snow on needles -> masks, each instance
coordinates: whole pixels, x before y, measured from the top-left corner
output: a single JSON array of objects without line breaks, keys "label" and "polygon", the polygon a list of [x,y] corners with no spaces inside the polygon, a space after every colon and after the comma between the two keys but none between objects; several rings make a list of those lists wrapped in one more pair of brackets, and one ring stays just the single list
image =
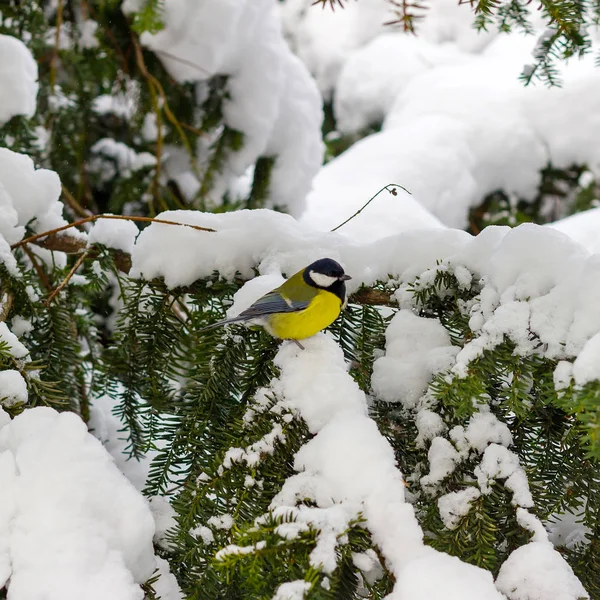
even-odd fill
[{"label": "snow on needles", "polygon": [[[261,156],[275,156],[275,165],[271,176],[269,206],[285,206],[290,214],[298,215],[302,212],[312,179],[321,166],[323,154],[320,126],[323,118],[320,95],[312,78],[301,61],[293,55],[283,37],[274,0],[167,0],[164,4],[164,29],[155,34],[144,33],[141,38],[142,43],[156,52],[175,80],[198,82],[199,95],[203,94],[203,82],[215,74],[228,75],[228,100],[224,102],[223,115],[226,126],[243,133],[243,148],[228,155],[221,179],[210,192],[219,199],[232,179],[239,178]],[[122,8],[128,14],[141,8],[139,0],[124,0]]]},{"label": "snow on needles", "polygon": [[0,586],[8,585],[8,598],[12,600],[29,600],[33,598],[72,600],[87,599],[142,600],[144,594],[139,585],[152,575],[155,565],[152,543],[154,523],[147,503],[118,470],[100,443],[88,433],[84,422],[72,413],[58,413],[51,408],[38,407],[26,411],[11,421],[4,412],[0,412],[0,476],[2,483],[0,522]]},{"label": "snow on needles", "polygon": [[[329,573],[336,567],[335,550],[337,537],[360,512],[398,582],[388,599],[419,600],[444,600],[451,598],[486,600],[499,600],[503,597],[496,590],[490,573],[425,546],[412,506],[405,502],[402,475],[396,466],[393,449],[368,416],[365,395],[348,373],[342,350],[328,335],[319,334],[306,341],[306,349],[302,351],[292,344],[283,344],[275,360],[282,374],[270,385],[282,405],[300,415],[315,435],[296,454],[294,466],[298,473],[287,480],[270,507],[278,514],[294,513],[296,522],[311,522],[321,531],[311,557],[312,565]],[[423,586],[414,575],[415,566],[438,569],[434,583]],[[315,502],[316,508],[296,503],[308,498]]]}]

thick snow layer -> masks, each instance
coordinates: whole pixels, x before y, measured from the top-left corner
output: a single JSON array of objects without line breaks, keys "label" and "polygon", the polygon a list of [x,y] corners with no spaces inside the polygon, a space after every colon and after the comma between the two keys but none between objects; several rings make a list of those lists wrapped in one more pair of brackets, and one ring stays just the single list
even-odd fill
[{"label": "thick snow layer", "polygon": [[583,385],[592,381],[600,379],[600,331],[590,339],[585,345],[573,364],[573,374],[576,384]]},{"label": "thick snow layer", "polygon": [[38,88],[38,75],[37,64],[31,53],[22,41],[14,37],[0,34],[0,126],[16,115],[23,115],[30,118],[35,113]]},{"label": "thick snow layer", "polygon": [[[397,581],[390,599],[417,600],[444,600],[448,598],[501,600],[501,596],[494,587],[490,573],[425,546],[412,506],[405,502],[402,476],[396,466],[393,450],[366,413],[367,408],[365,395],[348,373],[342,351],[328,335],[320,334],[307,341],[305,351],[291,344],[283,344],[275,360],[281,375],[271,385],[276,396],[282,404],[300,415],[316,435],[297,452],[294,463],[297,474],[289,478],[271,505],[280,514],[291,514],[296,517],[291,525],[297,527],[298,522],[313,522],[321,532],[311,558],[312,565],[321,567],[328,574],[335,566],[336,533],[345,529],[350,518],[361,512],[368,528]],[[429,572],[436,569],[436,578],[429,577],[426,586],[414,573],[421,567]],[[297,502],[309,498],[315,502],[317,507],[296,506]]]},{"label": "thick snow layer", "polygon": [[61,413],[42,407],[27,410],[12,421],[3,418],[0,430],[0,472],[2,480],[2,510],[0,514],[0,585],[4,585],[8,578],[8,599],[13,600],[27,600],[44,597],[49,600],[113,598],[117,600],[141,600],[144,594],[139,586],[151,576],[155,567],[152,539],[154,524],[146,501],[118,471],[109,455],[95,438],[89,434],[83,421],[73,413]]},{"label": "thick snow layer", "polygon": [[600,260],[564,235],[550,228],[528,224],[512,229],[505,227],[488,227],[476,238],[458,230],[437,230],[406,232],[369,243],[356,243],[337,233],[320,233],[286,215],[266,210],[213,214],[192,211],[170,211],[160,214],[161,218],[215,229],[217,234],[172,225],[152,224],[140,233],[133,250],[132,275],[150,279],[163,276],[168,286],[187,285],[199,278],[210,276],[216,269],[223,277],[232,278],[238,271],[243,277],[252,278],[256,267],[262,273],[291,275],[316,259],[328,256],[339,261],[353,278],[347,287],[352,293],[363,283],[368,285],[379,279],[387,280],[389,274],[402,281],[411,281],[418,275],[429,276],[440,259],[460,273],[459,267],[484,283],[480,299],[472,308],[472,321],[478,323],[477,336],[460,350],[452,370],[458,374],[465,374],[469,363],[487,348],[493,348],[507,337],[515,342],[518,352],[532,351],[531,331],[539,338],[545,356],[556,360],[577,355],[589,339],[600,331],[600,315],[596,307],[600,286]]},{"label": "thick snow layer", "polygon": [[[380,198],[377,203],[386,214],[375,215],[371,207],[354,220],[348,233],[356,238],[373,239],[426,222],[428,212],[450,227],[465,227],[469,208],[480,203],[486,195],[499,189],[532,201],[540,181],[539,171],[549,162],[562,169],[574,164],[587,164],[594,174],[600,171],[600,155],[593,141],[600,133],[600,115],[597,100],[600,93],[600,76],[594,64],[594,52],[582,60],[573,60],[560,65],[563,87],[548,89],[540,84],[526,87],[517,79],[525,63],[530,63],[537,36],[474,31],[472,10],[451,0],[426,2],[425,18],[417,23],[418,36],[405,35],[399,28],[380,27],[391,16],[389,2],[378,0],[346,3],[343,11],[310,9],[311,0],[286,0],[282,7],[283,22],[293,47],[314,74],[326,98],[332,97],[336,125],[340,133],[355,134],[370,126],[383,125],[382,131],[365,137],[329,163],[318,173],[303,217],[306,223],[326,231],[349,216],[380,188],[389,183],[403,184],[426,210],[415,213],[401,225],[401,213],[390,198]],[[531,17],[534,27],[542,27],[542,20],[533,10]],[[374,224],[379,216],[379,230]]]},{"label": "thick snow layer", "polygon": [[[32,160],[29,156],[11,151],[5,148],[0,148],[0,235],[10,244],[20,240],[24,233],[24,225],[29,224],[35,231],[42,232],[67,224],[62,215],[63,205],[59,200],[61,193],[61,182],[56,172],[45,169],[36,169]],[[71,229],[70,235],[85,235]]]},{"label": "thick snow layer", "polygon": [[426,389],[432,377],[435,373],[449,369],[459,349],[451,345],[449,334],[437,319],[420,318],[409,310],[402,310],[395,315],[386,331],[386,355],[374,361],[372,383],[374,393],[381,399],[392,402],[400,402],[407,408],[413,408]]},{"label": "thick snow layer", "polygon": [[[272,156],[276,159],[269,186],[269,206],[286,207],[291,214],[301,214],[312,179],[321,166],[323,155],[320,126],[323,118],[320,95],[304,64],[293,55],[283,37],[275,0],[166,0],[164,7],[164,29],[155,34],[144,33],[141,38],[142,43],[156,52],[172,76],[179,81],[203,82],[214,74],[228,75],[228,98],[223,105],[223,117],[227,126],[244,134],[243,148],[227,155],[222,176],[210,192],[217,201],[233,180],[242,177],[249,166],[253,165],[260,156]],[[141,9],[139,2],[128,0],[122,4],[125,13]]]},{"label": "thick snow layer", "polygon": [[28,395],[26,383],[23,377],[18,371],[9,369],[9,370],[0,371],[0,405],[9,406],[18,403],[26,403],[28,399]]},{"label": "thick snow layer", "polygon": [[20,342],[15,334],[11,332],[5,322],[0,322],[0,342],[6,345],[9,352],[17,359],[24,359],[28,356],[29,352],[25,346]]},{"label": "thick snow layer", "polygon": [[567,235],[584,246],[590,253],[600,253],[600,208],[596,208],[578,213],[555,222],[548,226],[551,227]]},{"label": "thick snow layer", "polygon": [[134,222],[126,220],[108,219],[98,219],[88,234],[88,244],[99,244],[131,254],[136,237],[140,232]]},{"label": "thick snow layer", "polygon": [[496,582],[497,587],[511,600],[578,600],[590,597],[582,585],[562,556],[547,542],[540,542],[534,541],[516,549],[503,564],[498,575]]}]

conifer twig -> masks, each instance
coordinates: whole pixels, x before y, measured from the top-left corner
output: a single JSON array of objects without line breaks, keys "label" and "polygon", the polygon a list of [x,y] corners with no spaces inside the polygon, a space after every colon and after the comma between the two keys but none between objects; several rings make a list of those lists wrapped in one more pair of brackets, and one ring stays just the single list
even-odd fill
[{"label": "conifer twig", "polygon": [[63,281],[52,291],[48,297],[45,302],[46,306],[49,306],[52,301],[60,292],[67,284],[88,255],[90,250],[88,249],[81,254]]},{"label": "conifer twig", "polygon": [[393,196],[397,195],[396,188],[400,188],[410,195],[412,195],[410,191],[409,191],[401,185],[397,184],[388,184],[382,188],[373,196],[357,211],[351,216],[343,222],[331,230],[331,232],[334,232],[353,219],[357,216],[376,198],[385,190],[389,191]]},{"label": "conifer twig", "polygon": [[216,230],[209,228],[183,223],[148,217],[136,216],[114,215],[92,215],[64,226],[40,233],[31,236],[11,245],[11,250],[29,243],[34,243],[38,240],[71,228],[101,219],[127,220],[137,222],[146,222],[182,226],[191,228],[200,231],[216,233]]}]

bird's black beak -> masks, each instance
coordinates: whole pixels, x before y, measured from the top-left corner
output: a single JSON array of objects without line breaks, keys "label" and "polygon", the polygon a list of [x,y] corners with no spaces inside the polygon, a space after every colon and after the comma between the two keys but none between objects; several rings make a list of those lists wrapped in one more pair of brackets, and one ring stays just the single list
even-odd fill
[{"label": "bird's black beak", "polygon": [[351,280],[352,278],[352,277],[346,274],[345,274],[340,277],[339,276],[339,280],[344,281]]}]

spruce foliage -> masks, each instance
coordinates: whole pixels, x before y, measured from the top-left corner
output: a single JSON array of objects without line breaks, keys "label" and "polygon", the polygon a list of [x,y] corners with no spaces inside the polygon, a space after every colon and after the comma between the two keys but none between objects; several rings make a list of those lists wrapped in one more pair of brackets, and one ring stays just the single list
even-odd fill
[{"label": "spruce foliage", "polygon": [[[66,260],[62,238],[15,247],[16,273],[0,264],[0,322],[15,327],[29,322],[21,337],[32,360],[17,359],[0,341],[0,371],[15,369],[26,379],[30,406],[45,405],[77,413],[88,423],[91,406],[105,394],[118,400],[116,409],[131,458],[152,457],[144,494],[167,497],[175,512],[173,526],[156,550],[167,560],[184,593],[191,600],[269,599],[286,581],[305,580],[310,586],[305,597],[318,600],[384,599],[395,582],[359,511],[335,537],[335,568],[327,570],[310,560],[323,532],[316,521],[301,527],[297,515],[273,509],[273,501],[294,470],[294,455],[313,437],[301,417],[281,403],[272,382],[280,375],[273,360],[280,344],[262,331],[236,326],[203,332],[204,327],[223,318],[243,280],[239,276],[226,279],[217,272],[184,288],[168,288],[164,281],[129,278],[121,252],[95,245]],[[273,157],[259,159],[251,192],[247,198],[212,195],[227,155],[243,146],[243,134],[224,125],[222,111],[228,92],[226,76],[209,78],[201,103],[190,86],[173,83],[157,56],[140,48],[138,34],[161,30],[162,1],[151,0],[128,22],[114,1],[82,3],[99,26],[98,45],[81,46],[74,3],[65,3],[61,14],[38,1],[3,4],[0,33],[31,36],[28,44],[40,66],[40,109],[32,119],[17,117],[0,129],[0,145],[31,155],[38,165],[51,167],[61,175],[67,211],[72,219],[106,211],[151,216],[167,208],[201,208],[221,211],[265,206]],[[484,406],[512,435],[511,449],[525,470],[534,504],[529,510],[547,524],[565,513],[575,513],[588,530],[587,539],[561,550],[594,599],[600,599],[600,421],[600,381],[557,389],[552,378],[558,364],[538,352],[520,353],[508,337],[471,362],[466,377],[438,372],[419,402],[441,418],[447,432],[464,430]],[[440,514],[439,498],[477,486],[482,455],[471,448],[438,485],[426,485],[431,440],[418,441],[417,410],[382,401],[372,389],[373,364],[386,350],[386,329],[397,311],[400,293],[406,301],[402,308],[441,323],[458,349],[478,337],[469,324],[470,309],[480,300],[481,285],[473,275],[469,286],[457,278],[455,267],[441,257],[434,271],[401,281],[398,272],[357,293],[329,331],[343,350],[352,377],[370,398],[370,415],[391,444],[407,484],[407,492],[430,545],[497,574],[508,554],[532,538],[517,517],[518,502],[505,477],[489,482],[490,492],[474,498],[469,511],[449,527]],[[579,185],[584,165],[558,174],[549,167],[538,201],[528,207],[498,192],[473,213],[473,230],[491,223],[547,220],[541,208],[557,188],[563,195],[565,213],[590,207],[595,182]],[[552,60],[587,51],[588,41],[581,28],[586,2],[543,2],[543,11],[554,31],[540,43],[536,67],[527,75],[555,82]],[[164,171],[160,158],[169,143],[198,160],[198,138],[206,139],[199,175],[203,185],[188,198]],[[529,27],[520,2],[476,2],[477,26]],[[139,156],[147,153],[156,158],[138,169],[121,168],[118,157],[97,144],[106,139],[124,143]],[[98,108],[98,99],[116,95],[134,108],[128,117]],[[377,568],[365,574],[356,556],[367,554]],[[0,399],[6,411],[13,417],[27,407]],[[298,508],[315,509],[314,501],[298,497]],[[138,135],[148,124],[156,126],[156,137]],[[143,587],[147,598],[155,598],[151,580]],[[38,143],[43,131],[50,131],[49,146]],[[393,2],[399,11],[420,7]],[[77,259],[82,258],[77,275],[70,272]],[[70,40],[59,41],[70,30]]]}]

